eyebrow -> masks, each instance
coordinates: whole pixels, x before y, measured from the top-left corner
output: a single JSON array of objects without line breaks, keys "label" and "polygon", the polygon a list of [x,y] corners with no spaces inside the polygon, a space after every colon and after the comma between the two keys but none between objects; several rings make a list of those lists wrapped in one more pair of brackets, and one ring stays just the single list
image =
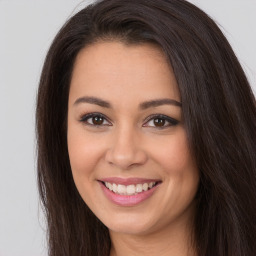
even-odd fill
[{"label": "eyebrow", "polygon": [[81,97],[77,99],[74,103],[74,105],[77,105],[81,103],[86,103],[93,104],[106,108],[111,108],[111,104],[108,102],[104,100],[100,99],[96,97],[92,97],[84,96],[86,97]]},{"label": "eyebrow", "polygon": [[[161,99],[159,99],[146,101],[140,104],[139,107],[139,108],[143,110],[153,107],[157,107],[163,105],[171,105],[181,107],[182,105],[182,103],[177,101],[173,99],[165,98]],[[77,99],[74,103],[74,105],[77,105],[81,103],[85,103],[94,104],[100,106],[104,108],[112,108],[111,104],[110,103],[106,101],[96,97],[85,96]]]},{"label": "eyebrow", "polygon": [[163,105],[172,105],[180,107],[182,106],[182,103],[175,100],[174,99],[164,98],[165,99],[160,99],[147,101],[140,104],[140,109],[144,109],[142,110],[152,107],[157,107]]}]

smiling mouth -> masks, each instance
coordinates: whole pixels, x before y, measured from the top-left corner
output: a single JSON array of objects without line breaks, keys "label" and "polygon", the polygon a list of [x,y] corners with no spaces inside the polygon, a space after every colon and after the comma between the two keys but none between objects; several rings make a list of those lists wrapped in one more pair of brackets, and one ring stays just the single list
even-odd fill
[{"label": "smiling mouth", "polygon": [[102,181],[102,184],[109,190],[118,195],[130,196],[139,194],[143,192],[145,192],[152,189],[154,187],[161,183],[159,182],[152,182],[137,184],[132,184],[125,186],[127,185],[113,183],[107,182]]}]

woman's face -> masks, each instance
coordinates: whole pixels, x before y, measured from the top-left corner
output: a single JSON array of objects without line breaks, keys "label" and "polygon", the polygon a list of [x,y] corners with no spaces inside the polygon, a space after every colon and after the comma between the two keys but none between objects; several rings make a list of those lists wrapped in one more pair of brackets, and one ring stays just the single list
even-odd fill
[{"label": "woman's face", "polygon": [[78,190],[84,201],[94,213],[111,231],[132,234],[144,234],[171,227],[180,223],[187,223],[192,217],[194,209],[194,198],[197,190],[199,179],[198,169],[189,148],[182,115],[181,101],[176,80],[171,68],[167,63],[161,51],[155,46],[148,44],[128,46],[119,42],[100,42],[87,47],[79,53],[74,66],[70,89],[68,111],[68,149],[73,177]]}]

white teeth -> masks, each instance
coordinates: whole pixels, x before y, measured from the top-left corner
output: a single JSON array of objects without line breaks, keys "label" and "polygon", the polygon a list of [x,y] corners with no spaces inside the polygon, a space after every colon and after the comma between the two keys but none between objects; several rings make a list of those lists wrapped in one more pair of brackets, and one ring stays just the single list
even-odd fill
[{"label": "white teeth", "polygon": [[126,187],[126,191],[127,195],[130,195],[135,194],[135,185],[129,185]]},{"label": "white teeth", "polygon": [[104,182],[105,186],[111,191],[112,191],[117,194],[124,195],[134,195],[150,189],[157,183],[155,182],[153,182],[141,184],[134,184],[126,186],[121,184],[116,184],[114,183],[112,184],[108,182]]},{"label": "white teeth", "polygon": [[149,183],[149,188],[152,188],[154,183],[152,182]]},{"label": "white teeth", "polygon": [[113,192],[115,192],[116,194],[117,190],[117,185],[115,184],[113,184],[112,189],[113,187]]},{"label": "white teeth", "polygon": [[148,189],[148,184],[146,183],[144,183],[142,187],[144,191],[147,191]]},{"label": "white teeth", "polygon": [[142,184],[137,184],[136,187],[136,192],[138,193],[142,192],[143,188],[142,190]]},{"label": "white teeth", "polygon": [[126,194],[126,186],[124,185],[120,185],[120,183],[117,187],[117,193],[122,195]]}]

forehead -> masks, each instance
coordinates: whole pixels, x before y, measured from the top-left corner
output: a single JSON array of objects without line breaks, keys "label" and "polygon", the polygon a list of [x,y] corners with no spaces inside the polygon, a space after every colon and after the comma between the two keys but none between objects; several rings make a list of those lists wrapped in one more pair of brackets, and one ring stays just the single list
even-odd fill
[{"label": "forehead", "polygon": [[176,100],[180,99],[178,87],[174,74],[163,53],[157,46],[151,44],[129,45],[119,42],[100,42],[89,46],[81,50],[76,59],[73,71],[70,88],[70,98],[75,101],[75,97],[84,96],[100,96],[114,99],[127,100],[127,104],[129,99],[136,100],[145,100],[153,98],[171,97]]}]

